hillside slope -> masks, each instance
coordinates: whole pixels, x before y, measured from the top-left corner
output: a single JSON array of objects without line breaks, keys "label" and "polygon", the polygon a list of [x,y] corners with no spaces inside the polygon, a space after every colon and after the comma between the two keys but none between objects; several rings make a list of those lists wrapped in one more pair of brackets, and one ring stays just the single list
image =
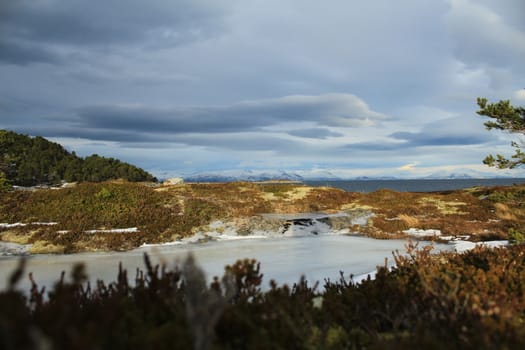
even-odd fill
[{"label": "hillside slope", "polygon": [[120,161],[116,159],[102,157],[95,154],[85,158],[78,157],[74,152],[70,153],[59,144],[50,141],[42,137],[32,137],[5,130],[0,130],[0,172],[12,185],[25,186],[32,186],[42,184],[54,184],[62,182],[89,181],[95,182],[121,178],[130,181],[154,181],[155,179],[152,175],[137,167]]}]

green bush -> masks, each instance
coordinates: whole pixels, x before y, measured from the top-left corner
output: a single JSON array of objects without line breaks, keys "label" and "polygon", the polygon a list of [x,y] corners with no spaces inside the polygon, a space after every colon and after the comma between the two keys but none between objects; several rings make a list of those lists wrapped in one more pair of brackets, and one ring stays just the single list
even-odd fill
[{"label": "green bush", "polygon": [[524,232],[521,230],[510,228],[508,234],[508,238],[510,243],[515,244],[520,244],[525,243],[525,232]]},{"label": "green bush", "polygon": [[4,173],[0,171],[0,193],[9,191],[12,187],[6,177]]}]

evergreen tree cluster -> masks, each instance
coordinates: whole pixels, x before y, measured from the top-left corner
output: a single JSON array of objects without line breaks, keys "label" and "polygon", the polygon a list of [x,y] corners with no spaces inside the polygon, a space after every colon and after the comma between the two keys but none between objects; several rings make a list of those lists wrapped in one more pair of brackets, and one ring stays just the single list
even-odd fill
[{"label": "evergreen tree cluster", "polygon": [[[512,106],[509,100],[501,100],[495,103],[488,103],[487,98],[478,98],[477,103],[480,108],[476,113],[482,116],[491,118],[493,120],[483,123],[488,130],[496,129],[515,134],[525,134],[525,108]],[[501,169],[511,169],[525,166],[525,152],[523,151],[525,144],[523,140],[511,142],[511,146],[515,148],[515,152],[510,159],[498,153],[495,157],[491,154],[486,157],[483,162],[489,166],[495,166]]]},{"label": "evergreen tree cluster", "polygon": [[40,184],[55,184],[64,181],[68,182],[85,181],[96,182],[117,179],[124,179],[130,181],[157,181],[152,175],[140,168],[113,158],[107,158],[94,154],[84,158],[78,157],[74,152],[70,153],[59,144],[50,141],[40,136],[32,137],[5,130],[0,130],[0,174],[0,178],[5,178],[11,185],[32,186]]}]

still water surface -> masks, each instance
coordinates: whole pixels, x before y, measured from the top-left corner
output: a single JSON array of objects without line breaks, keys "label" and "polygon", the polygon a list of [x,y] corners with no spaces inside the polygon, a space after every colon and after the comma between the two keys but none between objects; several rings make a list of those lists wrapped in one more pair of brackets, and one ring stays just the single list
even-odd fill
[{"label": "still water surface", "polygon": [[[198,263],[205,271],[209,280],[214,276],[222,276],[225,265],[234,263],[237,259],[253,258],[261,262],[261,270],[264,275],[263,285],[266,289],[271,278],[280,283],[294,284],[303,274],[311,284],[316,281],[320,281],[322,285],[325,278],[338,279],[340,270],[347,276],[351,274],[357,276],[373,272],[379,264],[383,266],[387,257],[389,265],[393,263],[392,253],[396,251],[405,252],[406,240],[376,240],[358,236],[334,235],[324,236],[276,238],[242,239],[194,244],[148,247],[121,253],[87,253],[68,255],[45,255],[33,256],[28,259],[26,273],[32,271],[38,286],[50,286],[59,278],[61,271],[66,271],[66,277],[75,263],[85,262],[91,283],[99,279],[109,282],[116,279],[119,261],[129,271],[128,275],[133,281],[136,268],[143,268],[143,253],[150,254],[154,263],[164,262],[170,267],[182,262],[190,252],[194,254]],[[9,275],[17,265],[19,258],[3,257],[0,261],[0,291],[6,287]],[[17,287],[27,291],[31,285],[26,276]],[[436,249],[451,250],[448,245],[435,245]]]},{"label": "still water surface", "polygon": [[479,179],[470,179],[405,179],[377,180],[373,179],[367,180],[313,181],[305,181],[306,184],[313,186],[324,186],[340,188],[346,191],[355,192],[371,192],[382,189],[388,189],[400,192],[422,192],[445,191],[462,189],[480,186],[510,186],[516,184],[521,184],[525,183],[525,179],[521,178],[501,178]]}]

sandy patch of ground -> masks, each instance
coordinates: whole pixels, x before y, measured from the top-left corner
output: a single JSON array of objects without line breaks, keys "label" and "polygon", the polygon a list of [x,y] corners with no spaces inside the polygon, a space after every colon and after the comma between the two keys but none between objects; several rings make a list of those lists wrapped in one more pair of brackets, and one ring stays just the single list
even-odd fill
[{"label": "sandy patch of ground", "polygon": [[21,232],[17,230],[8,230],[0,233],[0,239],[5,242],[7,242],[19,244],[28,244],[30,239],[35,232],[36,231],[25,232]]},{"label": "sandy patch of ground", "polygon": [[460,201],[454,202],[448,202],[432,197],[424,197],[419,200],[419,203],[424,204],[430,204],[435,205],[441,214],[449,215],[447,214],[468,214],[461,211],[460,208],[468,204]]},{"label": "sandy patch of ground", "polygon": [[276,194],[273,192],[261,192],[261,196],[264,200],[271,201],[275,201],[279,200],[290,201],[305,199],[307,196],[313,189],[312,187],[297,187],[290,190],[282,193]]},{"label": "sandy patch of ground", "polygon": [[61,245],[57,245],[44,241],[39,240],[39,241],[34,242],[29,249],[29,253],[34,254],[61,254],[65,252],[65,247]]},{"label": "sandy patch of ground", "polygon": [[355,210],[357,209],[364,210],[368,211],[374,209],[374,207],[368,205],[364,205],[354,202],[352,203],[344,204],[341,208],[342,211],[351,210]]}]

